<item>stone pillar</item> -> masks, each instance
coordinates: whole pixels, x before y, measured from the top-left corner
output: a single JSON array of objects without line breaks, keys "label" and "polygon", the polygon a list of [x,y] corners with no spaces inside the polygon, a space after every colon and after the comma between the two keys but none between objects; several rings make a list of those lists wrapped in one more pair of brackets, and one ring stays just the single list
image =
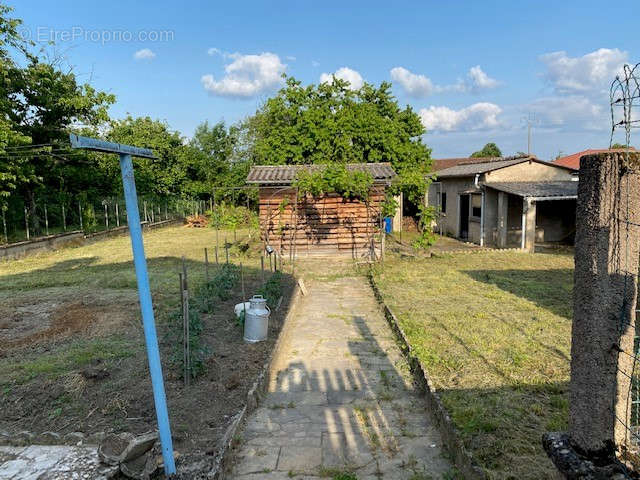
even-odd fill
[{"label": "stone pillar", "polygon": [[[629,434],[623,423],[629,424],[630,381],[627,376],[633,373],[633,347],[640,234],[639,227],[627,224],[627,220],[640,224],[640,175],[625,167],[625,154],[608,153],[581,157],[576,220],[574,291],[574,315],[572,331],[569,431],[572,444],[587,455],[612,454],[614,445],[627,444]],[[635,169],[640,165],[640,155],[634,155]]]},{"label": "stone pillar", "polygon": [[536,202],[530,200],[525,198],[523,201],[523,213],[525,217],[523,234],[524,236],[524,249],[533,252],[535,248],[536,215]]},{"label": "stone pillar", "polygon": [[508,195],[503,192],[499,192],[498,195],[498,248],[504,248],[507,246],[508,214]]}]

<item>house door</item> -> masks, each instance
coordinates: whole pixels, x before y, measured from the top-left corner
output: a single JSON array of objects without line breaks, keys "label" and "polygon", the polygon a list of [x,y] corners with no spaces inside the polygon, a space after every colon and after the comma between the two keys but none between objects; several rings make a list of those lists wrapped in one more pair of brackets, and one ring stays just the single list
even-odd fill
[{"label": "house door", "polygon": [[459,210],[460,218],[460,229],[459,236],[463,239],[467,239],[469,235],[469,217],[470,199],[470,195],[464,194],[466,195],[460,195],[460,212]]}]

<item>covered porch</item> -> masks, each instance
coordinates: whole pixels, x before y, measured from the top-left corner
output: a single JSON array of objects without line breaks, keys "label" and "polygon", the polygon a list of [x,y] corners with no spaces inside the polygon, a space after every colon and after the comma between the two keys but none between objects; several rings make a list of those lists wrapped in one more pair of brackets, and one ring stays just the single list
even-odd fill
[{"label": "covered porch", "polygon": [[551,181],[549,182],[493,182],[484,184],[487,206],[494,204],[496,210],[487,208],[485,223],[490,231],[482,233],[490,235],[492,242],[499,248],[518,248],[533,251],[536,245],[572,245],[575,233],[575,217],[578,181]]}]

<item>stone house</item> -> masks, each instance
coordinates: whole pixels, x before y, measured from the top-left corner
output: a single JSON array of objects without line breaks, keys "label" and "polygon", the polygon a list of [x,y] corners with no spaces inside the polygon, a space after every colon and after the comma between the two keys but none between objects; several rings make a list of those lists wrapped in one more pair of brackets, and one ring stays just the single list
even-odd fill
[{"label": "stone house", "polygon": [[440,233],[481,245],[502,248],[518,248],[533,250],[535,243],[554,244],[572,244],[575,231],[575,215],[578,180],[576,169],[542,161],[533,156],[518,156],[520,157],[448,159],[434,161],[435,169],[435,178],[427,194],[426,203],[438,210],[436,230]]}]

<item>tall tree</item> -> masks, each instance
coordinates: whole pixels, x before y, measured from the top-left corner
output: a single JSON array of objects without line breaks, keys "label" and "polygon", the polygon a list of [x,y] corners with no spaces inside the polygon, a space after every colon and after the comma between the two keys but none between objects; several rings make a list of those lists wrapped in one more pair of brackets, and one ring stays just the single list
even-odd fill
[{"label": "tall tree", "polygon": [[490,142],[485,145],[480,151],[473,152],[471,155],[472,158],[485,157],[502,157],[502,152],[495,143]]},{"label": "tall tree", "polygon": [[391,84],[383,81],[378,88],[367,83],[357,90],[350,89],[349,83],[334,77],[333,81],[304,87],[299,80],[288,77],[284,88],[266,102],[249,123],[254,144],[250,153],[255,163],[270,164],[305,164],[335,162],[349,163],[390,162],[399,176],[398,186],[408,193],[412,202],[419,203],[427,185],[427,177],[431,163],[430,150],[421,140],[425,130],[418,115],[409,106],[401,109],[390,91]]},{"label": "tall tree", "polygon": [[107,136],[109,140],[152,149],[157,157],[156,159],[140,158],[134,158],[136,181],[141,194],[151,194],[163,196],[169,194],[180,194],[182,184],[187,177],[185,161],[183,154],[185,143],[181,135],[176,131],[171,130],[166,122],[152,119],[148,116],[135,118],[129,115],[125,119],[112,121]]}]

